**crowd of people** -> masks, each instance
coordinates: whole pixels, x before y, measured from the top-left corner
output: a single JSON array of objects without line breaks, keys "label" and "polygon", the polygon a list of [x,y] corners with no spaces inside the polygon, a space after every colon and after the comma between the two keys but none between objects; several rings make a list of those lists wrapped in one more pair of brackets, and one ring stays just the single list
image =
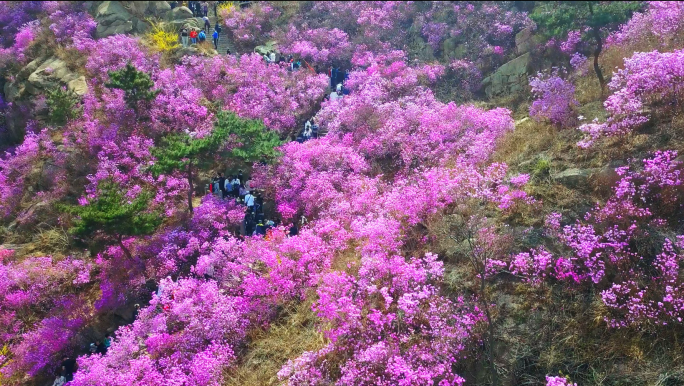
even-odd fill
[{"label": "crowd of people", "polygon": [[[222,199],[234,199],[236,203],[245,207],[245,215],[239,232],[241,236],[267,236],[270,229],[280,226],[280,221],[276,218],[275,220],[266,218],[264,210],[264,200],[262,192],[250,186],[250,180],[246,179],[242,171],[240,171],[236,174],[225,177],[223,173],[218,173],[212,178],[211,183],[208,187],[208,193],[213,194]],[[298,234],[299,226],[296,221],[289,228],[289,235],[293,236]],[[300,221],[306,224],[306,219],[303,215]]]},{"label": "crowd of people", "polygon": [[[208,34],[211,27],[208,17],[204,16],[204,28],[202,29],[190,27],[184,27],[180,33],[182,45],[186,47],[190,44],[194,45],[196,44],[205,42]],[[220,36],[222,29],[218,22],[216,22],[212,35],[212,39],[215,49],[218,50],[218,47]]]}]

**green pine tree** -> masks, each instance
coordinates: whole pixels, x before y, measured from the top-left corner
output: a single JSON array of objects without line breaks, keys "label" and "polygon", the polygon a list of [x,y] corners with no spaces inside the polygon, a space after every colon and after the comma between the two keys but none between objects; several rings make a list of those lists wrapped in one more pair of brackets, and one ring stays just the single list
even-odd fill
[{"label": "green pine tree", "polygon": [[124,99],[129,107],[133,109],[137,114],[139,110],[139,103],[153,101],[161,90],[152,90],[154,83],[148,74],[137,70],[129,61],[123,69],[108,72],[110,80],[105,86],[111,89],[120,89],[124,91]]},{"label": "green pine tree", "polygon": [[163,217],[158,213],[148,211],[153,194],[147,191],[140,192],[135,199],[131,200],[127,198],[116,184],[108,180],[99,182],[97,198],[86,205],[60,205],[60,209],[65,212],[70,213],[76,216],[75,223],[69,232],[82,237],[91,237],[102,234],[119,245],[127,257],[132,259],[132,255],[121,239],[126,236],[138,236],[152,234],[161,224]]},{"label": "green pine tree", "polygon": [[277,133],[265,127],[262,122],[257,120],[241,119],[234,114],[226,111],[223,111],[218,114],[217,119],[216,128],[227,131],[230,141],[228,155],[229,161],[236,162],[251,163],[263,160],[269,160],[277,157],[280,153],[275,149],[283,144]]},{"label": "green pine tree", "polygon": [[640,1],[622,1],[618,2],[600,1],[556,1],[552,2],[539,2],[530,16],[537,25],[539,32],[547,38],[564,39],[569,31],[587,29],[587,33],[583,34],[583,39],[593,42],[594,49],[593,54],[594,58],[593,67],[603,91],[606,82],[598,62],[599,55],[602,51],[604,37],[602,33],[615,29],[631,18],[633,13],[642,9],[644,3]]},{"label": "green pine tree", "polygon": [[70,120],[78,117],[82,112],[81,108],[77,108],[76,106],[80,100],[78,96],[72,91],[62,87],[58,87],[46,92],[46,102],[49,110],[48,123],[57,126],[61,126],[65,124]]},{"label": "green pine tree", "polygon": [[[238,118],[234,113],[220,111],[217,117],[217,121],[210,135],[202,138],[196,138],[186,133],[169,135],[161,139],[160,146],[153,148],[152,152],[157,159],[151,169],[154,174],[158,175],[178,171],[185,174],[189,183],[188,198],[188,210],[193,213],[192,194],[194,189],[193,180],[195,174],[195,168],[209,167],[221,155],[226,155],[225,163],[238,162],[249,162],[277,156],[275,148],[281,144],[276,133],[269,130],[259,121]],[[231,149],[227,152],[222,151],[228,147]]]}]

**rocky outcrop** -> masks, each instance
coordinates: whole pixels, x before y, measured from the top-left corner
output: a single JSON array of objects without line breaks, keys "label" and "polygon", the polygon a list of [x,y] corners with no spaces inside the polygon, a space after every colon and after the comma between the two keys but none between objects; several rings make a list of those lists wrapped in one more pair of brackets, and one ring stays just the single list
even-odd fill
[{"label": "rocky outcrop", "polygon": [[135,26],[137,27],[138,19],[133,17],[122,5],[120,2],[112,1],[106,1],[101,4],[98,7],[94,17],[97,22],[96,37],[101,38],[117,34],[121,34],[132,33]]},{"label": "rocky outcrop", "polygon": [[84,76],[76,73],[69,69],[64,61],[56,57],[41,57],[31,62],[19,72],[14,82],[5,83],[4,93],[8,101],[13,102],[18,100],[27,99],[42,94],[45,90],[64,86],[78,95],[84,95],[87,91],[87,85]]},{"label": "rocky outcrop", "polygon": [[522,55],[529,52],[534,48],[535,44],[533,37],[533,27],[527,27],[516,34],[515,39],[516,51],[517,55]]},{"label": "rocky outcrop", "polygon": [[85,77],[69,69],[66,63],[57,57],[43,56],[32,61],[20,70],[13,81],[5,83],[4,88],[5,99],[17,107],[5,116],[5,121],[9,136],[11,141],[19,141],[23,136],[28,116],[35,116],[39,118],[47,114],[47,106],[36,97],[44,94],[46,90],[53,89],[57,87],[66,87],[78,95],[84,95],[88,89]]},{"label": "rocky outcrop", "polygon": [[100,38],[123,33],[143,33],[150,28],[149,19],[167,20],[171,16],[172,12],[169,4],[165,1],[104,1],[93,3],[95,8],[93,12],[95,19],[98,23],[96,31],[96,36]]},{"label": "rocky outcrop", "polygon": [[506,63],[497,69],[494,73],[483,80],[482,85],[486,93],[489,98],[497,96],[513,94],[523,91],[528,85],[528,75],[531,69],[531,62],[532,58],[530,53],[528,52]]},{"label": "rocky outcrop", "polygon": [[551,176],[555,181],[572,188],[579,188],[586,187],[589,177],[598,171],[595,169],[586,169],[570,168],[558,173]]}]

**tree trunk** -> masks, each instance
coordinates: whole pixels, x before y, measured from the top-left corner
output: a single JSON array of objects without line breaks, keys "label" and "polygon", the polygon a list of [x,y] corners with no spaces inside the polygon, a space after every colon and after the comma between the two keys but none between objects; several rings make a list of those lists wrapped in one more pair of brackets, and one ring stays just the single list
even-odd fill
[{"label": "tree trunk", "polygon": [[117,241],[118,239],[118,244],[128,259],[133,260],[133,257],[131,253],[128,249],[124,244],[122,240],[122,235],[119,235]]},{"label": "tree trunk", "polygon": [[598,59],[600,54],[602,50],[602,40],[599,31],[595,26],[592,30],[594,37],[596,41],[596,48],[594,52],[594,57],[593,66],[600,84],[601,88],[601,95],[603,96],[604,91],[605,87],[605,80],[603,76],[602,72],[599,66]]},{"label": "tree trunk", "polygon": [[192,214],[193,212],[192,196],[193,190],[192,172],[192,168],[191,161],[188,163],[187,170],[187,174],[189,186],[188,195],[188,204],[190,213]]}]

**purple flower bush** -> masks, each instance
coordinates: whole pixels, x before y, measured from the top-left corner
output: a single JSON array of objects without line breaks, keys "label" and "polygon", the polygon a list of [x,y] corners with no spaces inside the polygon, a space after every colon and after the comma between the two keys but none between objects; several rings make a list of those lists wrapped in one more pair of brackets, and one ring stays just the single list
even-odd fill
[{"label": "purple flower bush", "polygon": [[[603,104],[609,114],[607,121],[602,123],[596,122],[580,126],[579,130],[586,134],[584,139],[577,144],[584,149],[590,147],[601,137],[624,136],[649,121],[650,115],[644,110],[653,105],[666,112],[679,107],[682,91],[681,83],[684,78],[684,50],[678,50],[673,52],[661,53],[657,51],[649,52],[637,52],[630,58],[625,58],[625,67],[615,72],[609,86],[613,92]],[[660,103],[667,100],[667,104]]]},{"label": "purple flower bush", "polygon": [[530,107],[530,116],[538,120],[547,119],[552,123],[561,127],[568,127],[574,123],[576,115],[573,108],[579,104],[574,97],[575,89],[574,84],[560,77],[560,71],[556,69],[549,74],[538,73],[536,77],[531,78],[529,83],[533,94],[536,98]]}]

